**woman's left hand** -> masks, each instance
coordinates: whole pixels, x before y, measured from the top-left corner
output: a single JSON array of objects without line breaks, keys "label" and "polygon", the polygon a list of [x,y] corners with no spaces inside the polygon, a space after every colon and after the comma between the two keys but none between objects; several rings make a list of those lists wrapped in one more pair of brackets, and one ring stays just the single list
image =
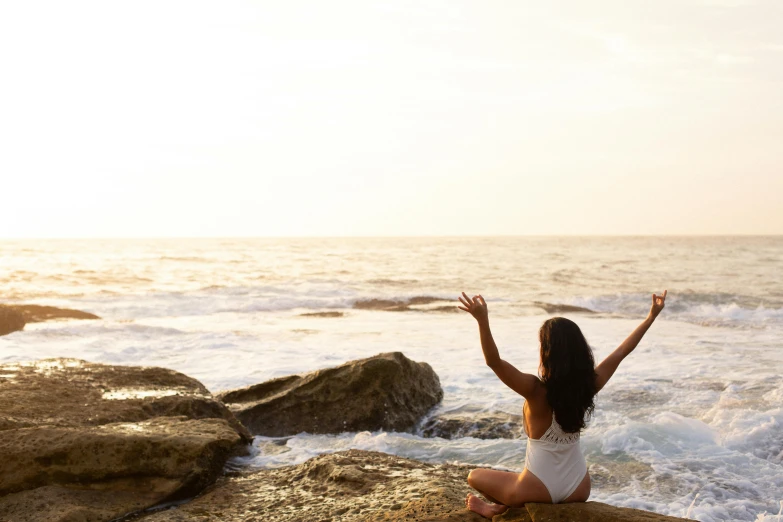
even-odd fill
[{"label": "woman's left hand", "polygon": [[663,309],[665,305],[665,301],[667,293],[665,289],[662,295],[654,294],[652,296],[652,302],[648,317],[654,320],[660,313]]},{"label": "woman's left hand", "polygon": [[459,300],[464,306],[459,306],[457,307],[469,313],[478,321],[486,320],[488,317],[488,310],[487,305],[484,299],[481,295],[475,295],[472,299],[463,292]]}]

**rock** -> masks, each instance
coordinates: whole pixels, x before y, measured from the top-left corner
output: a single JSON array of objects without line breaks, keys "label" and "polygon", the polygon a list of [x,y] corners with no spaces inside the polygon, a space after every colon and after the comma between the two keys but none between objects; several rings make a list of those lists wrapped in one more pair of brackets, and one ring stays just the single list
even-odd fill
[{"label": "rock", "polygon": [[[61,509],[51,501],[57,492],[79,507],[78,500],[85,490],[103,494],[97,496],[113,505],[113,512],[100,520],[107,520],[163,502],[193,497],[220,476],[224,464],[242,438],[223,419],[206,419],[190,420],[185,417],[164,417],[142,422],[109,424],[86,428],[35,427],[5,431],[0,446],[0,456],[3,466],[0,482],[0,500],[0,520],[62,520],[54,515]],[[46,517],[34,507],[38,504],[51,505],[51,511]],[[114,499],[115,493],[126,494],[129,498]]]},{"label": "rock", "polygon": [[[145,522],[165,522],[216,521],[228,522],[261,521],[291,522],[298,521],[371,522],[379,521],[394,522],[412,521],[423,522],[481,522],[487,520],[465,508],[465,496],[471,490],[465,482],[471,467],[445,464],[435,465],[377,452],[351,450],[316,457],[300,465],[222,477],[208,492],[186,504],[140,517]],[[632,509],[620,508],[594,502],[575,504],[530,504],[493,518],[493,522],[594,521],[676,521],[680,519]]]},{"label": "rock", "polygon": [[365,300],[359,300],[355,302],[353,306],[355,309],[374,310],[397,311],[405,311],[410,310],[407,301],[402,301],[379,299],[367,299]]},{"label": "rock", "polygon": [[0,336],[24,329],[25,323],[41,322],[56,319],[100,319],[97,315],[77,310],[67,309],[63,309],[49,306],[33,305],[0,305]]},{"label": "rock", "polygon": [[214,399],[208,390],[198,381],[181,373],[166,368],[102,365],[75,359],[47,359],[28,363],[15,363],[0,365],[0,431],[14,428],[33,427],[42,425],[64,427],[94,426],[118,422],[137,422],[163,416],[185,416],[192,419],[205,418],[222,418],[249,442],[251,436],[225,405]]},{"label": "rock", "polygon": [[448,309],[448,311],[459,310],[455,304],[447,307],[440,306],[434,307],[428,307],[424,305],[449,301],[445,299],[431,296],[415,296],[404,300],[376,299],[365,299],[359,300],[354,303],[353,308],[357,309],[372,310],[395,311],[422,311],[426,312],[435,311],[443,311]]},{"label": "rock", "polygon": [[[548,504],[526,504],[525,507],[531,518],[532,522],[571,522],[575,521],[584,522],[668,522],[682,521],[687,519],[662,515],[637,509],[617,507],[597,502],[561,504],[556,505]],[[515,518],[504,518],[500,517],[493,517],[493,522],[515,521]]]},{"label": "rock", "polygon": [[290,522],[297,521],[382,521],[432,520],[456,522],[478,522],[486,520],[465,509],[464,501],[468,488],[466,481],[470,468],[450,465],[434,465],[376,452],[352,450],[316,457],[298,466],[292,466],[221,478],[211,490],[187,504],[143,517],[144,522],[223,521],[227,522],[262,521]]},{"label": "rock", "polygon": [[330,318],[334,318],[343,317],[345,313],[338,311],[324,311],[322,312],[317,312],[303,313],[299,315],[302,317],[313,317]]},{"label": "rock", "polygon": [[100,319],[100,317],[91,313],[85,312],[78,310],[58,308],[52,306],[30,305],[12,305],[10,306],[21,313],[27,323],[41,322],[58,319]]},{"label": "rock", "polygon": [[422,416],[442,399],[443,394],[438,377],[429,365],[412,361],[398,351],[349,362],[338,367],[320,370],[302,375],[287,376],[244,388],[219,394],[217,397],[227,404],[238,418],[254,435],[283,436],[305,432],[320,434],[370,430],[403,431],[411,430]]},{"label": "rock", "polygon": [[0,305],[0,336],[8,334],[17,331],[23,330],[26,322],[22,313],[13,307],[4,305]]},{"label": "rock", "polygon": [[[532,522],[531,516],[526,507],[519,508],[511,508],[501,515],[492,516],[492,522]],[[571,522],[576,522],[577,519]]]},{"label": "rock", "polygon": [[522,431],[522,416],[498,412],[489,415],[478,413],[453,413],[449,412],[434,416],[423,423],[419,431],[422,437],[440,437],[446,439],[469,437],[481,439],[492,439],[503,438],[508,439],[519,438],[524,435]]},{"label": "rock", "polygon": [[28,521],[41,520],[54,521],[109,520],[165,502],[192,497],[216,480],[228,458],[245,450],[251,436],[223,404],[215,400],[201,383],[180,373],[166,369],[101,365],[73,359],[51,359],[29,363],[0,365],[0,483],[0,520]]},{"label": "rock", "polygon": [[588,308],[564,304],[557,304],[542,302],[533,302],[534,305],[543,309],[549,314],[570,313],[588,313],[592,314],[596,312]]}]

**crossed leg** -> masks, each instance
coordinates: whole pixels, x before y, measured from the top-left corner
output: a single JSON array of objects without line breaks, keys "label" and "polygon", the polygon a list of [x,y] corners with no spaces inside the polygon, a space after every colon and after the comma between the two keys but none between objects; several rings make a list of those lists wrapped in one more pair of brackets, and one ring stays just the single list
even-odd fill
[{"label": "crossed leg", "polygon": [[474,469],[468,476],[468,482],[471,487],[477,490],[492,503],[488,503],[471,494],[467,496],[466,502],[467,508],[487,518],[504,512],[509,507],[519,507],[528,502],[542,502],[551,503],[551,496],[542,482],[526,469],[521,473],[517,473],[486,469]]}]

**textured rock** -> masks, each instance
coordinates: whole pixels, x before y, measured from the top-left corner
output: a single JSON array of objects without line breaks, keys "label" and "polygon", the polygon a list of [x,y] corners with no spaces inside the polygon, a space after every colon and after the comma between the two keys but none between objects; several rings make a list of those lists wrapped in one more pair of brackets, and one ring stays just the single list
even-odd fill
[{"label": "textured rock", "polygon": [[102,365],[75,359],[49,359],[26,363],[15,363],[0,365],[0,430],[45,425],[63,427],[93,426],[119,422],[136,422],[163,416],[185,416],[189,418],[223,418],[249,442],[251,436],[223,404],[213,398],[208,390],[198,381],[181,373],[164,368]]},{"label": "textured rock", "polygon": [[79,310],[58,308],[59,307],[36,305],[9,305],[13,308],[20,312],[27,323],[41,322],[58,319],[100,319],[100,317],[91,313],[85,312]]},{"label": "textured rock", "polygon": [[316,457],[300,465],[221,478],[211,490],[187,504],[144,517],[144,522],[183,521],[224,521],[228,522],[263,521],[291,522],[296,521],[382,521],[432,520],[456,522],[478,522],[486,520],[465,509],[464,501],[468,488],[465,480],[471,468],[448,465],[433,465],[376,452],[352,450]]},{"label": "textured rock", "polygon": [[58,307],[35,305],[0,305],[0,336],[4,335],[17,331],[23,330],[26,323],[40,322],[57,319],[101,319],[97,316],[90,313],[77,310],[57,308]]},{"label": "textured rock", "polygon": [[[48,427],[28,428],[5,431],[0,446],[0,459],[3,463],[0,485],[0,513],[0,519],[21,520],[44,520],[43,514],[31,508],[37,504],[50,505],[54,511],[45,520],[61,520],[53,516],[60,508],[53,503],[56,492],[71,498],[75,507],[86,508],[78,505],[78,497],[91,490],[114,505],[115,511],[107,513],[109,519],[159,503],[192,497],[209,485],[221,474],[224,463],[240,441],[240,437],[223,419],[207,419],[189,420],[184,417],[165,417],[142,422],[109,424],[85,429]],[[116,493],[126,494],[126,499],[114,499]]]},{"label": "textured rock", "polygon": [[9,334],[13,332],[22,330],[25,325],[24,315],[13,307],[4,305],[0,305],[0,336]]},{"label": "textured rock", "polygon": [[322,312],[317,312],[303,313],[299,315],[302,317],[311,317],[330,318],[334,318],[343,317],[345,313],[338,311],[324,311]]},{"label": "textured rock", "polygon": [[590,309],[582,307],[564,304],[558,304],[542,302],[534,302],[533,304],[543,309],[549,314],[572,313],[586,313],[593,314],[597,312]]},{"label": "textured rock", "polygon": [[[571,522],[575,521],[584,522],[671,522],[686,520],[678,517],[672,517],[635,509],[616,507],[597,502],[562,504],[557,505],[547,504],[529,504],[525,506],[533,522]],[[494,517],[493,522],[509,520],[516,520]]]},{"label": "textured rock", "polygon": [[522,437],[522,416],[498,412],[490,414],[472,413],[446,413],[434,416],[423,423],[419,431],[422,437],[438,437],[449,439],[468,437],[483,439],[490,439],[503,438],[510,439]]},{"label": "textured rock", "polygon": [[99,365],[72,359],[52,359],[30,363],[0,365],[0,516],[0,520],[29,521],[37,520],[66,521],[109,520],[161,503],[194,496],[220,476],[227,458],[244,450],[251,436],[223,404],[214,400],[199,381],[167,369]]},{"label": "textured rock", "polygon": [[430,296],[416,296],[403,300],[375,299],[365,299],[356,301],[352,307],[356,309],[371,310],[394,311],[398,312],[403,311],[419,311],[424,312],[449,310],[448,311],[459,310],[455,304],[448,306],[428,306],[437,303],[441,303],[449,301],[442,298]]},{"label": "textured rock", "polygon": [[320,370],[306,374],[283,377],[218,395],[231,409],[244,425],[255,435],[282,436],[305,432],[322,434],[369,430],[404,431],[412,429],[420,418],[442,399],[443,393],[437,376],[429,365],[412,361],[398,351],[350,362],[338,367]]},{"label": "textured rock", "polygon": [[[426,522],[479,522],[487,520],[465,508],[465,495],[471,491],[466,482],[470,466],[435,465],[376,452],[351,450],[314,458],[300,465],[223,477],[205,494],[184,505],[141,517],[146,522],[268,522],[299,522],[322,521],[345,522],[409,521]],[[554,505],[530,504],[493,518],[494,522],[594,521],[670,521],[683,520],[632,509],[618,508],[594,502]]]},{"label": "textured rock", "polygon": [[526,507],[519,508],[513,508],[508,510],[501,515],[494,516],[492,519],[492,522],[532,522],[531,516]]}]

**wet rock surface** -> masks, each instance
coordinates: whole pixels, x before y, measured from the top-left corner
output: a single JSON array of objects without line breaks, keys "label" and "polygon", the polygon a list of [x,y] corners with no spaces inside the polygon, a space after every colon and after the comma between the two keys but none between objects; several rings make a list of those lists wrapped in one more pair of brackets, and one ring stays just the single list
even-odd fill
[{"label": "wet rock surface", "polygon": [[22,314],[27,323],[31,323],[40,322],[58,319],[81,319],[85,320],[96,319],[100,319],[100,317],[91,313],[78,310],[60,308],[51,306],[33,305],[10,305]]},{"label": "wet rock surface", "polygon": [[250,435],[223,403],[214,398],[200,382],[186,375],[169,369],[154,367],[117,366],[90,363],[82,360],[61,358],[41,360],[29,363],[13,363],[0,365],[0,431],[15,428],[42,426],[74,427],[93,426],[118,422],[137,422],[163,416],[185,416],[192,419],[205,418],[222,418],[249,441]]},{"label": "wet rock surface", "polygon": [[[499,516],[493,517],[493,522],[516,522],[524,520],[529,520],[533,522],[651,522],[673,522],[687,520],[679,517],[672,517],[636,509],[617,507],[597,502],[588,502],[584,503],[558,504],[526,504],[524,508],[511,510]],[[529,518],[521,518],[525,516],[524,510]]]},{"label": "wet rock surface", "polygon": [[490,414],[474,413],[458,413],[445,413],[434,416],[422,423],[419,431],[422,437],[440,437],[446,439],[469,437],[481,439],[495,439],[500,438],[511,439],[523,437],[524,433],[522,429],[522,416],[498,412]]},{"label": "wet rock surface", "polygon": [[245,450],[250,436],[222,403],[213,399],[206,388],[194,379],[167,369],[101,365],[73,359],[53,359],[33,362],[0,365],[0,483],[0,520],[28,521],[39,520],[110,520],[160,503],[194,496],[219,477],[227,458]]},{"label": "wet rock surface", "polygon": [[23,330],[26,323],[31,323],[40,322],[58,319],[101,319],[97,315],[77,310],[38,305],[0,305],[0,335],[5,335],[17,331]]},{"label": "wet rock surface", "polygon": [[584,307],[564,304],[540,302],[536,301],[533,304],[550,314],[569,313],[580,313],[593,314],[597,312]]},{"label": "wet rock surface", "polygon": [[320,312],[314,312],[298,314],[302,317],[310,317],[331,318],[336,318],[343,317],[345,313],[338,311],[324,311]]},{"label": "wet rock surface", "polygon": [[[196,521],[261,522],[271,521],[288,522],[330,521],[339,522],[413,521],[446,522],[478,522],[487,520],[465,508],[465,496],[472,491],[465,482],[471,467],[444,464],[435,465],[376,452],[352,450],[316,457],[300,465],[223,477],[204,494],[186,504],[140,517],[145,522],[183,522]],[[554,505],[530,504],[493,518],[494,522],[595,521],[675,521],[680,519],[632,509],[620,508],[593,502]]]},{"label": "wet rock surface", "polygon": [[23,330],[26,323],[23,314],[13,307],[5,305],[0,305],[0,336],[8,334],[17,331]]},{"label": "wet rock surface", "polygon": [[432,520],[476,522],[485,520],[465,509],[464,500],[468,490],[466,478],[471,468],[448,465],[434,465],[376,452],[352,450],[316,457],[300,465],[221,478],[208,492],[187,504],[143,517],[144,522],[200,520],[238,522],[243,521],[364,521]]},{"label": "wet rock surface", "polygon": [[[400,312],[411,311],[430,312],[459,311],[455,303],[444,307],[443,303],[450,302],[450,300],[432,296],[416,296],[407,299],[401,300],[379,299],[375,298],[358,300],[353,304],[353,308],[364,310],[376,310]],[[436,306],[431,305],[440,304]]]},{"label": "wet rock surface", "polygon": [[301,375],[286,376],[259,384],[219,394],[218,398],[228,405],[237,417],[254,435],[283,436],[304,432],[322,434],[369,430],[410,431],[423,415],[442,399],[443,394],[438,377],[429,365],[412,361],[399,352],[392,352]]}]

